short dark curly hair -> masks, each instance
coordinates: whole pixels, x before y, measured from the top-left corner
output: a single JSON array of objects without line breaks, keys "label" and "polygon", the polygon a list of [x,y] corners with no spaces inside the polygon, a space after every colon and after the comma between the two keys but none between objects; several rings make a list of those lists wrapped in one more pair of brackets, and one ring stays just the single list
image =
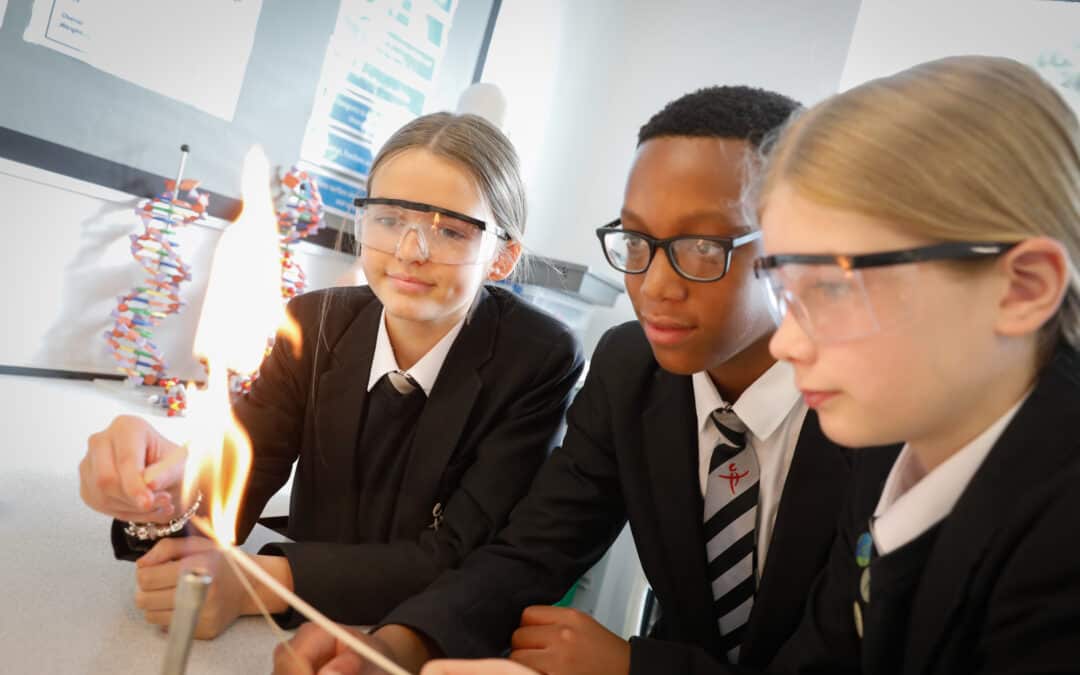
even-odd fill
[{"label": "short dark curly hair", "polygon": [[800,103],[779,93],[747,86],[713,86],[700,89],[670,102],[639,129],[638,146],[655,137],[676,136],[709,137],[746,140],[756,148],[767,135],[781,127],[793,113],[802,107]]}]

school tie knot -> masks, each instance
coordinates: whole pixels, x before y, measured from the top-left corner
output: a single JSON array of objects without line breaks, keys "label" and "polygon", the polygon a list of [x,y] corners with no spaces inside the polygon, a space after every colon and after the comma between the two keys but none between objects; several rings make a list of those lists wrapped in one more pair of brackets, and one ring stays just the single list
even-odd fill
[{"label": "school tie knot", "polygon": [[398,393],[402,395],[407,395],[421,388],[418,382],[410,375],[403,371],[398,370],[394,371],[390,371],[386,373],[385,379],[393,388]]},{"label": "school tie knot", "polygon": [[715,409],[710,417],[714,425],[720,433],[720,439],[714,449],[709,471],[713,471],[722,463],[737,455],[746,448],[747,441],[746,437],[747,427],[730,406]]}]

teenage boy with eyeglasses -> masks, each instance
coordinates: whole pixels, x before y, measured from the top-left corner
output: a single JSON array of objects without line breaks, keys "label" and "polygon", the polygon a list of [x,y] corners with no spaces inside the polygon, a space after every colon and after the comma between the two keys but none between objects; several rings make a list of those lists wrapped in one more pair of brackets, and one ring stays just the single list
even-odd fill
[{"label": "teenage boy with eyeglasses", "polygon": [[[790,367],[771,358],[767,344],[776,328],[766,286],[755,279],[753,261],[760,253],[758,235],[738,215],[746,155],[789,117],[799,104],[778,94],[748,87],[713,87],[689,94],[669,104],[642,128],[619,219],[597,230],[610,265],[621,271],[638,320],[610,329],[597,346],[586,383],[568,413],[568,432],[495,542],[473,552],[458,570],[446,573],[427,590],[390,612],[373,641],[399,662],[414,667],[434,656],[472,657],[497,655],[511,643],[511,659],[544,673],[692,673],[725,661],[763,668],[799,623],[811,583],[825,562],[850,472],[850,456],[825,438],[795,386]],[[547,606],[603,555],[628,519],[644,569],[660,605],[660,618],[651,635],[624,641],[581,612]],[[332,639],[311,627],[294,638],[293,646],[318,666],[333,654]],[[339,673],[359,658],[346,654],[333,663]],[[278,672],[290,672],[290,657],[279,649]]]}]

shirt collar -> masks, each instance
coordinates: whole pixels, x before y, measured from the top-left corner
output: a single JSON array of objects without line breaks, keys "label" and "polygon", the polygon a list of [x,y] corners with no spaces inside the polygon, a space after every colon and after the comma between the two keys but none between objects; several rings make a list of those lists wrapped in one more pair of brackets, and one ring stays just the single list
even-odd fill
[{"label": "shirt collar", "polygon": [[[459,322],[411,368],[404,372],[416,382],[428,397],[429,396],[449,351],[464,324],[464,319]],[[387,373],[402,372],[399,366],[390,343],[385,321],[385,308],[380,315],[377,337],[371,365],[367,390],[370,392],[377,382]]]},{"label": "shirt collar", "polygon": [[875,545],[881,553],[888,553],[911,541],[946,517],[951,511],[1000,436],[1026,399],[1026,395],[973,440],[928,473],[924,472],[910,445],[905,444],[889,473],[874,513],[873,532]]},{"label": "shirt collar", "polygon": [[[791,412],[800,399],[801,394],[795,386],[793,368],[786,362],[778,361],[749,386],[732,406],[734,412],[755,437],[762,440],[768,438]],[[720,395],[708,373],[703,371],[693,374],[692,379],[699,434],[711,425],[711,414],[717,409],[728,405]]]}]

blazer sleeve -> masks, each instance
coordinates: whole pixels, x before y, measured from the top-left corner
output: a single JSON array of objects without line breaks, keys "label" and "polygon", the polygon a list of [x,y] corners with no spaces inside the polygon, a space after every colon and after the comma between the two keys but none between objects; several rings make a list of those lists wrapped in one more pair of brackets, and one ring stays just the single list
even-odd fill
[{"label": "blazer sleeve", "polygon": [[[611,433],[613,422],[609,405],[610,395],[600,373],[608,367],[595,361],[583,388],[567,411],[567,436],[541,469],[525,498],[511,515],[509,523],[492,544],[481,547],[468,556],[460,568],[442,574],[425,593],[410,598],[383,619],[383,624],[403,624],[430,637],[448,657],[476,657],[497,655],[504,650],[525,606],[556,602],[579,577],[605,553],[627,520]],[[603,339],[595,354],[605,354]]]},{"label": "blazer sleeve", "polygon": [[[569,332],[561,332],[532,381],[515,394],[498,424],[479,442],[476,457],[445,504],[439,529],[425,529],[418,539],[378,543],[347,544],[316,542],[269,544],[262,552],[287,556],[296,592],[335,620],[356,626],[376,623],[401,602],[423,590],[446,569],[457,566],[470,551],[492,541],[526,491],[551,449],[556,443],[573,388],[584,366],[578,341]],[[281,620],[285,625],[296,625],[301,617],[288,615]]]}]

